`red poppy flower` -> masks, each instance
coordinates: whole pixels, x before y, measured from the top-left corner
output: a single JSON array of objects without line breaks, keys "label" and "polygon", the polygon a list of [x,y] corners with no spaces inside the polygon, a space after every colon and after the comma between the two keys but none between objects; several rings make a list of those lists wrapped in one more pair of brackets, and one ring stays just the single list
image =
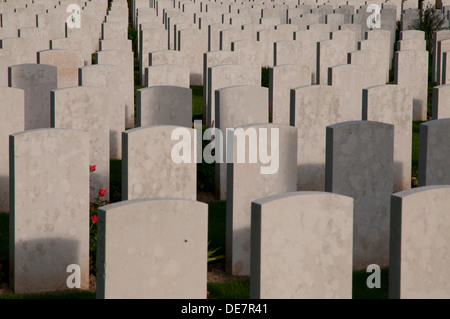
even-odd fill
[{"label": "red poppy flower", "polygon": [[97,221],[97,216],[95,215],[94,214],[91,218],[93,223],[95,224]]},{"label": "red poppy flower", "polygon": [[94,172],[96,169],[96,165],[89,165],[90,172]]},{"label": "red poppy flower", "polygon": [[106,194],[107,190],[104,188],[100,188],[99,192],[99,196],[102,197]]}]

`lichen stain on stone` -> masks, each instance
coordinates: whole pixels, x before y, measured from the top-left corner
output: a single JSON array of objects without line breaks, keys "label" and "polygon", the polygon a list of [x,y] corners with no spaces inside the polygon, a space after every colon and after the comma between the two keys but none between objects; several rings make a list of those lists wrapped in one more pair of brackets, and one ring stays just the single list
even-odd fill
[{"label": "lichen stain on stone", "polygon": [[55,226],[51,224],[47,224],[49,223],[45,224],[44,228],[44,232],[53,232],[55,228]]}]

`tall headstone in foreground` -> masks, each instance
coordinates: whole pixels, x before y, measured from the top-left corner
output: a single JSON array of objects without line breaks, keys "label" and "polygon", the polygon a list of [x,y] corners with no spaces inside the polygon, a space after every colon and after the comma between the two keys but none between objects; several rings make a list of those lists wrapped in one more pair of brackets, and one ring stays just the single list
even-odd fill
[{"label": "tall headstone in foreground", "polygon": [[250,294],[251,298],[271,299],[322,298],[352,298],[352,268],[353,198],[334,194],[317,192],[293,192],[259,199],[252,202],[251,229],[251,253]]},{"label": "tall headstone in foreground", "polygon": [[326,172],[325,189],[329,192],[354,197],[353,264],[354,271],[366,270],[369,264],[376,264],[383,268],[389,266],[389,203],[393,188],[393,160],[394,126],[390,124],[367,121],[354,121],[334,124],[326,128],[326,161],[325,168]]},{"label": "tall headstone in foreground", "polygon": [[0,87],[0,115],[1,113],[0,120],[0,212],[7,212],[10,210],[9,203],[9,135],[18,132],[24,131],[24,91],[19,89]]},{"label": "tall headstone in foreground", "polygon": [[393,194],[391,198],[391,206],[389,268],[389,298],[394,299],[400,298],[405,299],[446,299],[450,298],[450,287],[448,280],[450,274],[448,258],[450,254],[450,234],[448,230],[450,226],[450,220],[448,210],[450,203],[450,186],[431,186],[421,187]]},{"label": "tall headstone in foreground", "polygon": [[173,198],[159,199],[139,199],[121,202],[101,207],[98,216],[98,246],[97,255],[98,265],[97,288],[97,298],[102,299],[127,298],[150,299],[170,299],[174,298],[189,299],[202,299],[207,297],[207,254],[208,206],[204,203]]},{"label": "tall headstone in foreground", "polygon": [[88,136],[84,132],[66,129],[38,129],[12,134],[10,138],[10,196],[11,200],[10,223],[10,284],[15,293],[37,293],[64,290],[68,290],[68,277],[72,274],[66,271],[70,265],[78,265],[80,289],[89,289],[89,164],[88,157],[89,151]]}]

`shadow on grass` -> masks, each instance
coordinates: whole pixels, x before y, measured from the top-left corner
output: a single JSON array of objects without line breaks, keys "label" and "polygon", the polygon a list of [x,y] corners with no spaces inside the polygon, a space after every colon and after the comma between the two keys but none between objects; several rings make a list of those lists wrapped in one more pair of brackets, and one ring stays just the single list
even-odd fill
[{"label": "shadow on grass", "polygon": [[373,289],[368,288],[366,283],[368,278],[371,274],[364,271],[360,272],[353,272],[353,281],[352,285],[353,289],[352,296],[353,294],[353,299],[388,299],[388,295],[389,289],[388,290],[389,277],[389,273],[388,269],[382,269],[380,274],[381,278],[381,288],[371,288]]},{"label": "shadow on grass", "polygon": [[193,120],[202,120],[203,108],[203,86],[189,86],[192,90],[192,102]]},{"label": "shadow on grass", "polygon": [[213,202],[209,203],[208,222],[208,239],[210,242],[210,249],[219,248],[215,254],[216,255],[225,255],[226,231],[226,202],[224,201],[219,202]]},{"label": "shadow on grass", "polygon": [[209,299],[250,299],[250,280],[243,280],[241,281],[233,281],[225,283],[208,283],[207,288],[210,294]]}]

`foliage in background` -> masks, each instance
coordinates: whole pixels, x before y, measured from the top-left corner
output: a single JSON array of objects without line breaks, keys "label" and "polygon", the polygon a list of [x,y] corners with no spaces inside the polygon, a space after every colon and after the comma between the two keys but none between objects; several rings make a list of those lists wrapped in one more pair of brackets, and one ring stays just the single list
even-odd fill
[{"label": "foliage in background", "polygon": [[417,30],[421,30],[425,32],[426,47],[427,51],[432,52],[433,48],[433,32],[441,30],[448,29],[448,27],[443,27],[444,23],[445,23],[445,19],[441,13],[434,5],[429,4],[423,9],[418,8],[419,16],[419,20],[411,26]]},{"label": "foliage in background", "polygon": [[210,240],[208,243],[208,262],[220,260],[225,258],[225,255],[215,255],[216,253],[221,247],[216,248],[212,249],[209,248],[210,244]]},{"label": "foliage in background", "polygon": [[[138,41],[137,30],[132,27],[129,26],[128,29],[128,39],[132,41],[132,49],[135,55],[137,54],[137,49]],[[137,58],[136,55],[135,58]]]}]

